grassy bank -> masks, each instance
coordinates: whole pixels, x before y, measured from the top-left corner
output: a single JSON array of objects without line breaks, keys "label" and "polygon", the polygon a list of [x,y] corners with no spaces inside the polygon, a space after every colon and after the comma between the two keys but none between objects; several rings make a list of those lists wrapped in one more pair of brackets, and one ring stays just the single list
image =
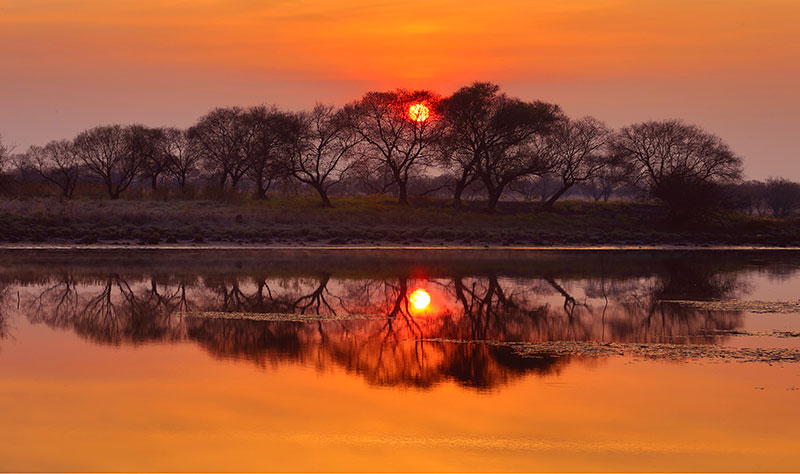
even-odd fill
[{"label": "grassy bank", "polygon": [[431,199],[413,201],[411,207],[401,206],[384,197],[352,197],[336,200],[334,209],[321,208],[316,200],[280,198],[264,200],[217,201],[91,200],[59,201],[54,199],[0,200],[0,243],[36,242],[102,244],[216,243],[313,244],[353,245],[390,243],[395,244],[542,245],[575,244],[755,245],[800,246],[800,219],[778,219],[731,214],[718,214],[677,226],[668,223],[666,210],[658,206],[623,202],[599,203],[575,201],[558,202],[552,211],[543,212],[536,203],[504,203],[499,213],[489,214],[477,205],[460,210],[452,208],[448,201]]}]

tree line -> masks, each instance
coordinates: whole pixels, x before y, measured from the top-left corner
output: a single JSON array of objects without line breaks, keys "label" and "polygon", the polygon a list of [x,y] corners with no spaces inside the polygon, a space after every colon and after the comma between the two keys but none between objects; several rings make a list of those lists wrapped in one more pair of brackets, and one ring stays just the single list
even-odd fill
[{"label": "tree line", "polygon": [[[408,204],[410,184],[420,181],[436,182],[439,191],[448,190],[455,206],[461,206],[466,196],[483,195],[489,209],[494,211],[502,197],[515,193],[529,196],[536,185],[546,179],[551,186],[541,196],[546,209],[578,185],[590,190],[596,199],[607,199],[625,185],[667,205],[675,216],[718,205],[724,198],[724,190],[742,182],[742,161],[721,138],[680,120],[648,121],[613,130],[594,117],[570,118],[555,104],[509,97],[496,84],[476,82],[444,98],[431,90],[404,90],[370,92],[342,107],[319,104],[309,111],[297,112],[281,110],[273,106],[225,107],[210,111],[189,128],[105,125],[86,130],[70,140],[57,140],[16,155],[13,162],[56,186],[64,198],[71,199],[80,180],[91,179],[101,183],[110,199],[116,199],[136,182],[146,182],[153,190],[168,182],[180,189],[201,178],[221,189],[252,189],[256,196],[264,199],[275,183],[294,182],[314,190],[323,205],[332,206],[330,195],[334,187],[376,193],[394,193],[400,204]],[[774,194],[800,196],[795,183],[764,183]],[[773,209],[776,215],[787,215],[800,205],[800,197]],[[0,157],[9,158],[10,151],[0,146]]]}]

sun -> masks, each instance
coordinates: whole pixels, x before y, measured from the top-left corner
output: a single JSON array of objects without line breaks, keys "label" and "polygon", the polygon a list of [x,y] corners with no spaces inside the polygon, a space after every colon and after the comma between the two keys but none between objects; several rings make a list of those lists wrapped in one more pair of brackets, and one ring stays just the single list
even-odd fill
[{"label": "sun", "polygon": [[410,294],[409,299],[414,309],[419,310],[423,310],[427,308],[430,304],[431,300],[429,293],[422,289],[417,289]]},{"label": "sun", "polygon": [[428,119],[430,112],[429,108],[423,104],[419,103],[410,106],[408,114],[410,119],[415,122],[421,123]]}]

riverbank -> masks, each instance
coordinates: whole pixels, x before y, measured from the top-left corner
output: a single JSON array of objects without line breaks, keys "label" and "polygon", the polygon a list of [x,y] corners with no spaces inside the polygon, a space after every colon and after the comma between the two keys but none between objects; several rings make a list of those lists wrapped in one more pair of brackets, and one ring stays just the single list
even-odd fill
[{"label": "riverbank", "polygon": [[453,209],[447,200],[417,199],[409,206],[400,206],[387,197],[348,197],[335,201],[335,208],[323,208],[314,200],[301,198],[227,201],[84,200],[62,201],[52,199],[8,200],[0,202],[0,246],[48,245],[65,246],[230,246],[375,246],[422,247],[431,246],[480,247],[493,246],[516,247],[637,247],[791,247],[800,246],[800,219],[779,219],[730,213],[720,213],[677,226],[669,222],[665,209],[655,205],[621,202],[601,203],[569,201],[559,203],[550,211],[543,211],[537,203],[504,203],[498,213],[487,213],[477,202],[460,209]]}]

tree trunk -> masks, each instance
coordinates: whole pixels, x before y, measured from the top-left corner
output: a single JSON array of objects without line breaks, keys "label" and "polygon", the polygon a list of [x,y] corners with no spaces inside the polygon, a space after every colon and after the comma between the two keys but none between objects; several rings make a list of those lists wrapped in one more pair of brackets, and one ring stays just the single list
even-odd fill
[{"label": "tree trunk", "polygon": [[256,180],[257,188],[256,195],[257,199],[266,199],[266,195],[267,189],[265,188],[263,184],[263,180],[259,178],[259,179]]},{"label": "tree trunk", "polygon": [[552,209],[555,203],[566,191],[572,187],[572,184],[565,184],[545,202],[543,207],[546,209]]},{"label": "tree trunk", "polygon": [[493,212],[496,211],[496,207],[502,194],[503,187],[500,187],[493,190],[488,190],[489,196],[489,200],[487,204],[488,209]]},{"label": "tree trunk", "polygon": [[607,203],[614,191],[614,187],[612,186],[607,186],[603,188],[602,193],[602,197],[604,201],[605,202]]},{"label": "tree trunk", "polygon": [[322,185],[314,184],[313,186],[318,193],[322,201],[323,207],[333,207],[333,206],[328,196],[326,191]]},{"label": "tree trunk", "polygon": [[462,198],[463,191],[466,187],[465,183],[461,181],[457,181],[455,185],[453,200],[454,207],[459,208],[463,207]]},{"label": "tree trunk", "polygon": [[158,176],[157,174],[153,174],[151,177],[151,190],[155,191],[157,187],[157,180]]},{"label": "tree trunk", "polygon": [[119,193],[115,192],[113,185],[110,179],[110,178],[106,180],[107,191],[111,200],[115,200],[119,197]]},{"label": "tree trunk", "polygon": [[398,203],[404,205],[409,205],[408,199],[407,192],[407,184],[405,181],[397,180],[398,188],[399,188],[398,195]]}]

